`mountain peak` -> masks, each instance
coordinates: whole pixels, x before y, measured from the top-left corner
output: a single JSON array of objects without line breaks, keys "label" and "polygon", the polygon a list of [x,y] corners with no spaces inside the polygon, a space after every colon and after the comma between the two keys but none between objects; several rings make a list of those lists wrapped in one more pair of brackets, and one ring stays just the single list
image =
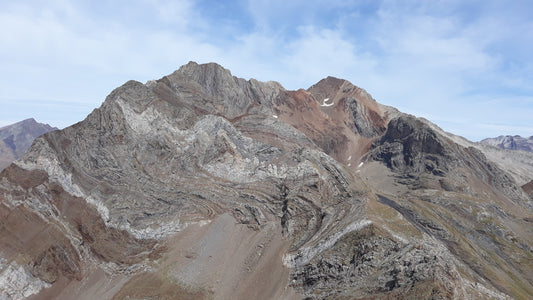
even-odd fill
[{"label": "mountain peak", "polygon": [[190,76],[199,76],[195,74],[199,74],[203,77],[207,77],[215,75],[215,76],[223,74],[226,76],[232,76],[231,71],[218,64],[213,62],[209,63],[199,64],[193,61],[191,61],[185,65],[181,66],[176,72],[182,73],[182,74]]},{"label": "mountain peak", "polygon": [[522,137],[519,135],[510,136],[512,135],[503,135],[496,138],[488,138],[481,141],[480,143],[508,150],[520,150],[524,151],[533,152],[533,136],[526,138]]},{"label": "mountain peak", "polygon": [[133,80],[116,89],[83,122],[37,138],[28,153],[0,174],[0,216],[8,216],[0,227],[0,283],[19,277],[22,283],[0,285],[0,297],[37,294],[42,298],[162,298],[278,299],[327,298],[492,298],[519,297],[533,293],[530,255],[533,244],[530,222],[533,218],[529,185],[519,186],[507,170],[499,166],[474,145],[456,143],[428,122],[378,104],[366,91],[342,79],[327,77],[306,90],[287,91],[278,84],[238,78],[219,65],[189,63],[171,74],[145,84]]},{"label": "mountain peak", "polygon": [[39,123],[34,118],[29,118],[0,128],[0,171],[6,167],[13,161],[21,157],[25,153],[32,143],[34,139],[43,134],[58,129],[47,124]]}]

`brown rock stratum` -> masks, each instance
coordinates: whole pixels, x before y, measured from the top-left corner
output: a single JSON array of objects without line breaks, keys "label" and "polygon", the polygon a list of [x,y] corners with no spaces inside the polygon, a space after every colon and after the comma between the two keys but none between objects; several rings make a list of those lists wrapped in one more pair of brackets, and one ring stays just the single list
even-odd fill
[{"label": "brown rock stratum", "polygon": [[0,299],[386,299],[405,298],[428,299],[528,299],[533,293],[533,201],[517,179],[531,181],[533,173],[492,161],[482,150],[443,131],[431,123],[377,103],[367,92],[342,79],[327,77],[307,90],[287,91],[279,83],[239,79],[217,64],[198,64],[191,62],[168,76],[143,84],[132,80],[112,92],[84,121],[38,138],[24,157],[5,169],[0,176]]}]

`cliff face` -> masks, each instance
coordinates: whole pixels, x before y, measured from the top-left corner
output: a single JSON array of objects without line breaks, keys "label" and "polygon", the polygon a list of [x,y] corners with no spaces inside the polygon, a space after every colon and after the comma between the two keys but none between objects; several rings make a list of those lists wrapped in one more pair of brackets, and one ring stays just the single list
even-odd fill
[{"label": "cliff face", "polygon": [[524,298],[533,292],[532,238],[532,201],[507,173],[475,149],[461,146],[422,121],[376,103],[368,93],[344,80],[328,77],[307,90],[287,91],[279,83],[239,79],[218,65],[189,63],[170,75],[144,84],[132,80],[112,92],[84,121],[60,131],[51,132],[36,140],[25,157],[3,171],[0,177],[0,293],[7,298],[54,297],[65,299],[112,298],[268,299],[405,297],[440,298]]},{"label": "cliff face", "polygon": [[20,122],[0,128],[0,171],[6,167],[13,161],[21,157],[31,145],[34,139],[43,134],[58,129],[45,124],[39,123],[32,119],[27,119]]}]

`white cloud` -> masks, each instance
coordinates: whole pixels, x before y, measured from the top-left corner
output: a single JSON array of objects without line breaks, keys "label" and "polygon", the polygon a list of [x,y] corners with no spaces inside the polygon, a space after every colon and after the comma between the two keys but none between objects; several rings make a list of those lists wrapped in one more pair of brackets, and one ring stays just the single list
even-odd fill
[{"label": "white cloud", "polygon": [[[191,59],[204,60],[217,56],[217,49],[211,45],[196,39],[193,33],[177,31],[173,25],[171,30],[164,28],[146,30],[142,28],[131,28],[117,20],[111,19],[100,20],[92,19],[93,16],[82,11],[80,7],[67,6],[66,11],[62,4],[48,7],[40,6],[33,7],[20,5],[0,13],[0,38],[2,45],[0,49],[0,59],[5,69],[2,75],[2,80],[7,88],[3,89],[0,96],[5,99],[29,99],[46,98],[52,89],[70,90],[69,93],[78,93],[67,84],[61,86],[60,81],[67,83],[73,80],[83,80],[85,73],[94,74],[91,82],[79,82],[85,85],[79,93],[82,99],[91,99],[97,103],[103,99],[110,89],[130,79],[148,79],[162,71],[169,72]],[[175,20],[183,23],[181,29],[189,22],[184,16],[195,16],[186,1],[174,2],[165,1],[161,7],[154,1],[149,2],[158,9],[158,13],[165,23]],[[114,82],[107,90],[94,92],[89,90],[108,82],[110,77],[122,77],[121,82]],[[37,82],[33,89],[20,90],[20,77],[13,78],[13,74],[27,77],[27,82]],[[47,80],[57,86],[53,87],[39,84]],[[54,100],[69,100],[67,95],[60,95],[61,99]]]},{"label": "white cloud", "polygon": [[[533,115],[531,102],[521,107],[518,103],[533,92],[533,58],[533,19],[524,7],[500,4],[490,1],[472,5],[461,2],[395,1],[361,1],[354,5],[352,1],[247,1],[252,26],[244,30],[235,26],[218,26],[219,20],[206,19],[201,2],[157,0],[91,3],[57,0],[45,4],[38,2],[7,2],[0,13],[0,60],[3,70],[0,74],[0,98],[21,101],[29,99],[59,100],[97,107],[111,90],[129,79],[144,81],[166,75],[191,59],[200,62],[218,62],[240,77],[279,81],[289,89],[306,88],[329,75],[344,78],[367,90],[379,101],[429,118],[443,125],[461,129],[470,124],[483,124],[497,118],[509,129],[532,127],[527,115]],[[248,16],[227,16],[235,25]],[[490,127],[474,126],[482,134],[490,134]],[[505,99],[487,104],[492,99]],[[463,133],[471,137],[475,133]]]},{"label": "white cloud", "polygon": [[346,75],[363,68],[362,63],[366,69],[373,63],[360,60],[356,53],[354,45],[343,38],[339,31],[326,29],[318,29],[311,27],[304,27],[299,30],[300,36],[289,43],[286,55],[283,59],[283,64],[288,66],[289,74],[296,77],[295,83],[301,87],[306,88],[312,83],[329,75],[340,77],[346,77]]},{"label": "white cloud", "polygon": [[182,29],[194,22],[199,21],[198,16],[193,6],[194,6],[192,2],[187,0],[144,0],[152,8],[156,11],[160,20],[166,23],[169,23],[177,25]]}]

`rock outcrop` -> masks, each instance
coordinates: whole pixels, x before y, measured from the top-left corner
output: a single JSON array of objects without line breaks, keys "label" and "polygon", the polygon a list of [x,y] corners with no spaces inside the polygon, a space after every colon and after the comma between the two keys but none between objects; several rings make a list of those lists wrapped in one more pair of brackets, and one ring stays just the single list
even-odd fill
[{"label": "rock outcrop", "polygon": [[112,92],[84,121],[59,131],[50,132],[37,139],[25,156],[0,174],[0,293],[4,298],[117,299],[133,298],[190,299],[359,299],[397,297],[437,299],[494,298],[526,298],[533,293],[533,260],[532,201],[514,178],[478,150],[457,143],[426,122],[379,104],[365,91],[344,80],[328,77],[307,90],[287,91],[278,83],[235,78],[229,71],[215,64],[200,65],[191,62],[168,76],[143,84],[131,80]]}]

